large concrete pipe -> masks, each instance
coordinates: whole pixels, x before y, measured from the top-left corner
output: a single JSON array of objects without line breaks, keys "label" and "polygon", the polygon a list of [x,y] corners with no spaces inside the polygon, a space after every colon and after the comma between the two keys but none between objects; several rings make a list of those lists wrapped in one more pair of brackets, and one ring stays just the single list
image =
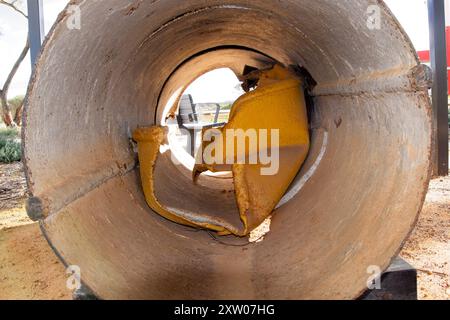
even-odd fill
[{"label": "large concrete pipe", "polygon": [[[46,41],[28,92],[24,131],[26,172],[32,197],[28,204],[29,214],[41,219],[42,229],[55,249],[66,263],[80,266],[82,279],[100,298],[186,298],[203,299],[356,298],[365,290],[370,266],[387,267],[414,225],[423,202],[429,180],[431,133],[429,100],[424,83],[426,78],[408,38],[382,1],[282,0],[190,0],[130,1],[116,0],[78,1],[70,2],[81,7],[81,30],[69,29],[66,22],[74,18],[66,12],[61,15]],[[312,143],[309,157],[289,192],[274,212],[270,231],[262,242],[250,243],[232,236],[217,238],[207,233],[167,221],[150,210],[145,201],[139,180],[135,153],[129,140],[131,132],[138,127],[159,124],[168,101],[199,75],[215,68],[228,67],[241,73],[244,64],[256,66],[265,59],[275,60],[285,65],[300,65],[307,69],[316,82],[311,120]],[[167,159],[160,164],[166,167],[161,183],[161,196],[167,202],[193,209],[214,205],[214,198],[191,190],[188,169]],[[214,194],[213,184],[205,184],[203,192]],[[368,17],[379,19],[368,25]]]}]

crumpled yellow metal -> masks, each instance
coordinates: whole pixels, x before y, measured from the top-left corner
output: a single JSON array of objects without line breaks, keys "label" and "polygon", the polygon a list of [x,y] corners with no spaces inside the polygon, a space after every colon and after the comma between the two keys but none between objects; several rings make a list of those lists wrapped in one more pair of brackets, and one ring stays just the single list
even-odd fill
[{"label": "crumpled yellow metal", "polygon": [[[159,203],[154,194],[153,167],[159,152],[159,148],[165,138],[164,127],[139,128],[135,131],[133,137],[138,143],[141,176],[144,192],[148,205],[155,211],[171,221],[189,226],[209,229],[217,232],[221,235],[233,234],[239,236],[246,236],[269,216],[285,193],[300,169],[308,153],[310,145],[307,114],[301,79],[289,70],[276,64],[273,68],[257,72],[258,84],[256,89],[241,96],[232,107],[228,123],[221,128],[213,129],[221,134],[211,141],[203,139],[208,130],[202,132],[202,145],[196,157],[196,164],[193,171],[194,182],[201,173],[207,171],[215,172],[232,171],[234,181],[235,195],[243,227],[230,230],[212,218],[208,224],[190,220],[166,209]],[[237,136],[229,137],[237,131],[246,133],[249,129],[268,133],[266,150],[260,150],[260,144],[250,149],[250,143],[239,146],[235,142],[230,150],[230,141],[238,142]],[[270,155],[269,159],[274,160],[273,150],[278,151],[277,163],[262,163],[259,156],[253,153]],[[202,152],[214,144],[213,153]],[[278,139],[271,138],[271,132],[278,132]],[[250,158],[258,160],[251,164],[247,162]],[[277,169],[270,173],[269,167]]]}]

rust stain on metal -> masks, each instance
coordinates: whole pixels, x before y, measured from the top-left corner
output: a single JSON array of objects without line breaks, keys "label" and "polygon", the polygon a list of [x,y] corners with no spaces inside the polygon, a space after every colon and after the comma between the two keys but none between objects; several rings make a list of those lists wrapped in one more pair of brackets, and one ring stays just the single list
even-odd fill
[{"label": "rust stain on metal", "polygon": [[134,14],[137,9],[141,6],[143,0],[135,0],[134,2],[130,4],[126,10],[125,14],[126,16],[130,16]]}]

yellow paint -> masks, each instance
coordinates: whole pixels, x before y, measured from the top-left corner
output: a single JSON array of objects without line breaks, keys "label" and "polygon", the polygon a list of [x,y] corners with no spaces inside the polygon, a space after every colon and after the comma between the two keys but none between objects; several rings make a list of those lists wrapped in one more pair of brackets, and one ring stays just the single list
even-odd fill
[{"label": "yellow paint", "polygon": [[208,224],[194,223],[176,214],[171,212],[159,203],[155,195],[154,180],[153,173],[160,147],[166,139],[166,132],[163,127],[155,126],[154,127],[138,128],[133,134],[133,138],[138,144],[138,151],[140,166],[141,181],[147,204],[156,212],[167,219],[177,223],[193,227],[199,227],[213,230],[219,232],[226,232],[225,228],[218,226]]},{"label": "yellow paint", "polygon": [[[235,193],[241,220],[244,226],[243,232],[238,232],[224,228],[220,223],[202,224],[187,220],[169,211],[159,204],[154,194],[153,177],[153,166],[159,151],[159,147],[164,139],[164,128],[157,127],[138,129],[134,135],[134,139],[138,142],[141,167],[141,174],[144,191],[149,206],[159,214],[175,222],[191,226],[206,228],[216,231],[221,235],[232,234],[239,236],[247,235],[268,217],[285,193],[301,167],[308,153],[310,143],[308,129],[307,114],[301,80],[284,67],[277,65],[271,69],[259,72],[259,82],[257,88],[239,98],[234,104],[230,113],[229,121],[224,127],[217,129],[222,133],[221,138],[214,142],[215,149],[221,151],[222,157],[219,162],[217,158],[204,158],[205,154],[201,150],[197,155],[193,175],[194,179],[204,171],[232,171],[234,179]],[[241,156],[247,159],[255,152],[260,152],[259,147],[250,151],[247,144],[241,151],[235,144],[234,151],[227,148],[227,129],[241,129],[245,131],[249,129],[266,129],[270,133],[271,129],[279,129],[279,141],[277,145],[269,139],[267,146],[269,150],[274,147],[279,147],[279,170],[273,175],[261,175],[261,169],[269,167],[259,162],[255,164],[238,164],[236,160]],[[203,149],[208,147],[212,142],[202,142]],[[204,129],[202,136],[206,133]]]}]

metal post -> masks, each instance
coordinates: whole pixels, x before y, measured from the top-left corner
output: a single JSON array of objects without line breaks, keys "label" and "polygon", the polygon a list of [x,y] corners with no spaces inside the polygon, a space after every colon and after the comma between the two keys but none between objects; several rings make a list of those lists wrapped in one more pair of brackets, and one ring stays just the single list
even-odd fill
[{"label": "metal post", "polygon": [[446,45],[445,22],[445,8],[443,0],[428,0],[428,10],[430,30],[430,54],[431,66],[433,70],[433,80],[432,97],[433,111],[434,133],[433,171],[434,175],[439,176],[444,176],[448,175],[449,156],[448,151],[448,104],[447,81],[447,68]]},{"label": "metal post", "polygon": [[33,69],[41,48],[42,42],[45,36],[44,27],[43,4],[43,0],[27,0],[28,12],[28,26],[30,46],[31,63]]},{"label": "metal post", "polygon": [[193,130],[188,130],[190,139],[189,142],[189,151],[191,156],[195,158],[195,152],[196,140],[197,130],[195,129],[191,129]]}]

